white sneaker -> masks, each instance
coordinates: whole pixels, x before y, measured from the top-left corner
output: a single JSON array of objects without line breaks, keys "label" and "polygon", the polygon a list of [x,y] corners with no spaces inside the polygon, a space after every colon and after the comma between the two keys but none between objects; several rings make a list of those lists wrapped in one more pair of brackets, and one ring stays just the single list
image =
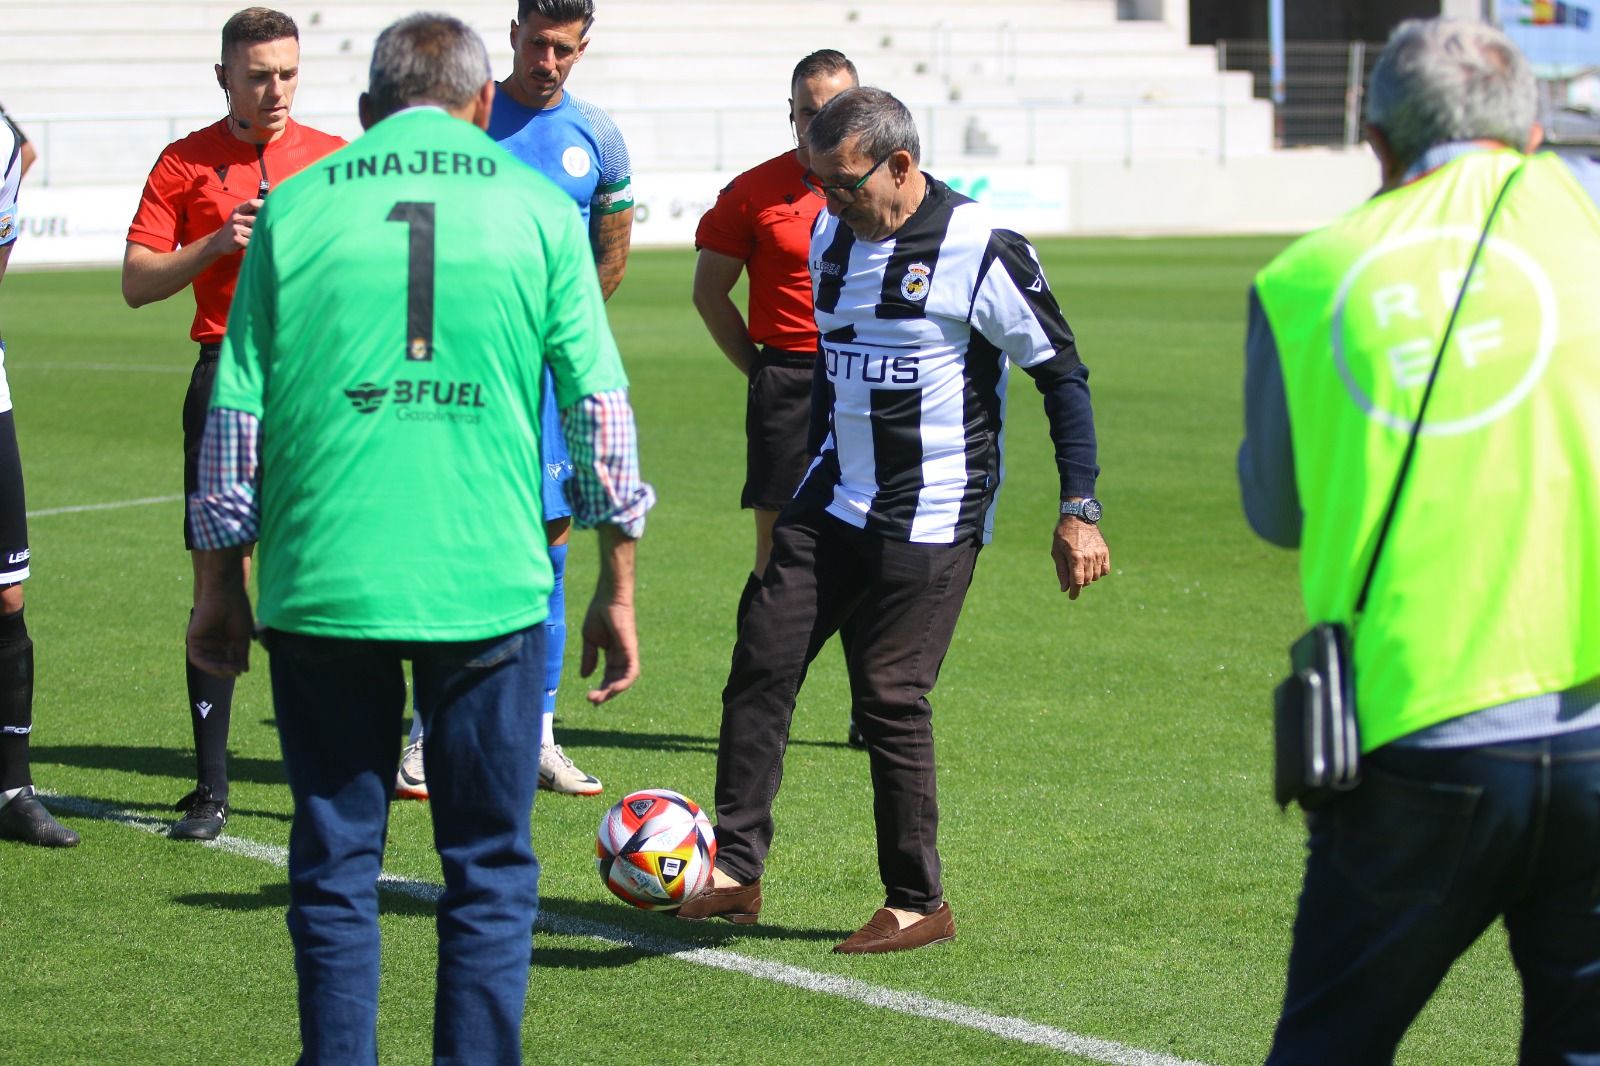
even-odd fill
[{"label": "white sneaker", "polygon": [[579,770],[558,744],[551,743],[540,748],[539,788],[557,793],[580,796],[595,795],[603,791],[603,785],[598,779]]},{"label": "white sneaker", "polygon": [[416,742],[408,746],[404,751],[397,774],[394,794],[395,798],[427,801],[429,797],[425,776],[423,758],[423,739],[419,738]]}]

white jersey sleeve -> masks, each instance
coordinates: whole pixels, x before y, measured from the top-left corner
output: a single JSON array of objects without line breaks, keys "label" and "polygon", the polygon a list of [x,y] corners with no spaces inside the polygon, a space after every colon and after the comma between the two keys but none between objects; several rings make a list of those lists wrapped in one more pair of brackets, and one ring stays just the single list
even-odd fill
[{"label": "white jersey sleeve", "polygon": [[0,121],[0,163],[4,168],[0,175],[0,246],[9,245],[17,238],[17,202],[22,170],[21,151],[22,140],[9,122]]}]

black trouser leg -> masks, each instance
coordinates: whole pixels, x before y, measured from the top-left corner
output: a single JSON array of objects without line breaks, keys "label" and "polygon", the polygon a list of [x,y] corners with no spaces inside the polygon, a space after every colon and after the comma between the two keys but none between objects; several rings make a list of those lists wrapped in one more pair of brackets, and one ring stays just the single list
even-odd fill
[{"label": "black trouser leg", "polygon": [[795,699],[811,661],[859,597],[865,581],[857,557],[846,547],[844,524],[818,510],[790,508],[775,528],[771,561],[743,623],[724,692],[716,790],[718,865],[743,884],[761,877],[773,833],[771,806],[782,779],[782,765]]},{"label": "black trouser leg", "polygon": [[884,905],[927,914],[937,909],[943,898],[937,842],[938,812],[932,712],[927,696],[936,682],[972,578],[978,546],[972,542],[956,545],[929,545],[865,538],[863,543],[871,554],[871,583],[851,619],[851,638],[847,650],[855,721],[866,739],[874,791],[874,810],[880,875],[887,893]]}]

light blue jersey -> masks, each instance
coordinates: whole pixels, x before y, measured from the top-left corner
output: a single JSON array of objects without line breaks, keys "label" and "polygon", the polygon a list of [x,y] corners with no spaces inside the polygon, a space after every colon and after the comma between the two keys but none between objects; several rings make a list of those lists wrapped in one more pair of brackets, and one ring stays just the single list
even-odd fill
[{"label": "light blue jersey", "polygon": [[[548,109],[529,108],[502,92],[495,96],[488,133],[514,156],[549,178],[572,197],[592,235],[591,218],[632,208],[631,166],[625,144],[613,121],[603,110],[564,91],[561,101]],[[561,431],[553,391],[548,382],[543,406],[544,502],[547,520],[571,515],[562,486],[572,475],[572,467]]]},{"label": "light blue jersey", "polygon": [[488,133],[512,154],[551,179],[573,198],[587,224],[593,215],[608,214],[632,208],[631,165],[625,143],[611,118],[599,108],[566,92],[556,106],[541,110],[523,106],[503,92],[495,97]]}]

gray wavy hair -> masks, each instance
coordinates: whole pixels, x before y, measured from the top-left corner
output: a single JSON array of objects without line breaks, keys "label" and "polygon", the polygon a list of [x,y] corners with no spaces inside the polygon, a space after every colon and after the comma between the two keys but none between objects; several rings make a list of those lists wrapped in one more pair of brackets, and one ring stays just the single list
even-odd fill
[{"label": "gray wavy hair", "polygon": [[876,161],[898,150],[907,150],[914,160],[920,161],[920,145],[914,121],[908,107],[887,91],[872,87],[855,87],[844,90],[830,100],[814,117],[806,135],[807,144],[813,153],[830,153],[849,137],[859,135],[855,150]]},{"label": "gray wavy hair", "polygon": [[434,104],[451,110],[467,105],[493,75],[484,42],[468,25],[449,15],[424,12],[410,15],[388,26],[377,39],[370,66],[368,98],[378,120],[405,108],[420,104]]},{"label": "gray wavy hair", "polygon": [[1456,19],[1405,20],[1395,28],[1371,76],[1366,102],[1367,120],[1383,133],[1401,166],[1409,166],[1429,148],[1452,141],[1490,139],[1520,150],[1528,143],[1537,115],[1537,88],[1532,70],[1524,56],[1501,31],[1485,23]]}]

